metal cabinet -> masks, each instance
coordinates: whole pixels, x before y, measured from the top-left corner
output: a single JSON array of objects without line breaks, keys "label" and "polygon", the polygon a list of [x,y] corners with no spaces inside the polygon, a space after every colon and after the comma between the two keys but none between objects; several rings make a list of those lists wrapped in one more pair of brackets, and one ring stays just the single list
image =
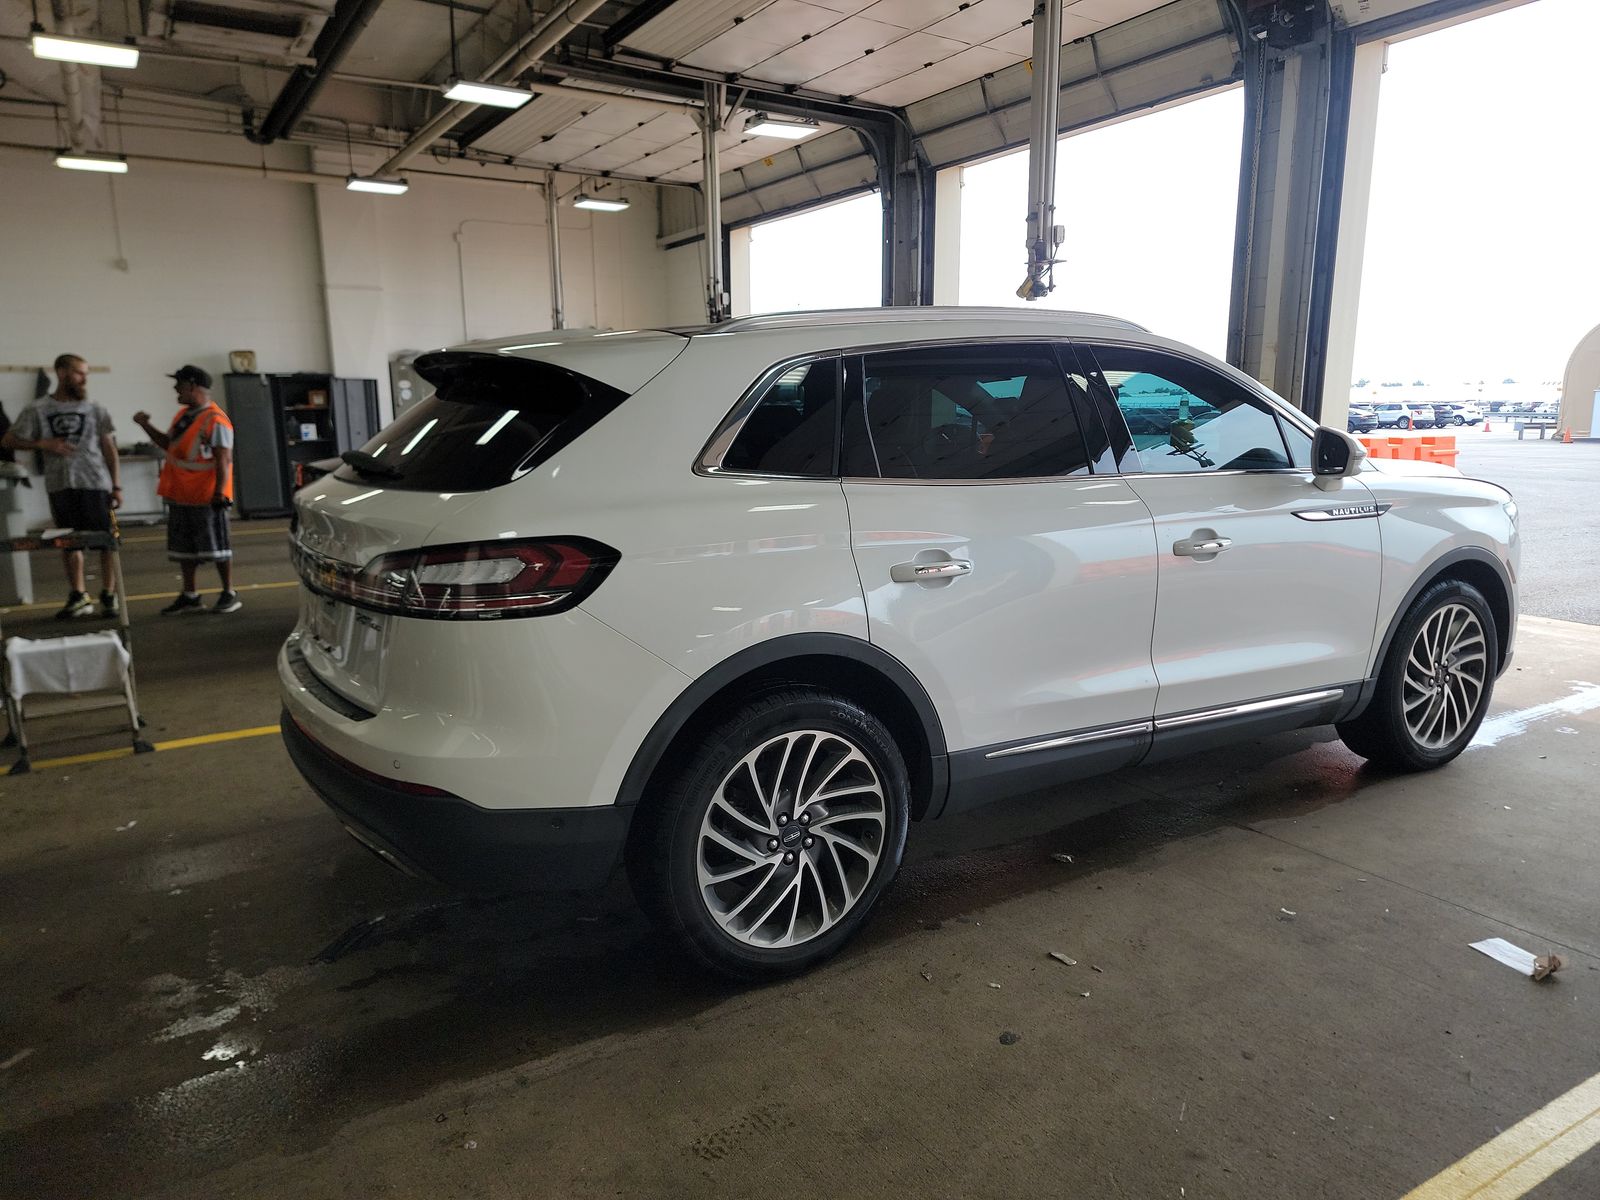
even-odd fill
[{"label": "metal cabinet", "polygon": [[378,401],[376,380],[333,377],[312,372],[265,375],[231,373],[225,376],[226,407],[235,427],[235,486],[237,511],[244,517],[287,516],[306,465],[332,457],[365,444],[378,432]]}]

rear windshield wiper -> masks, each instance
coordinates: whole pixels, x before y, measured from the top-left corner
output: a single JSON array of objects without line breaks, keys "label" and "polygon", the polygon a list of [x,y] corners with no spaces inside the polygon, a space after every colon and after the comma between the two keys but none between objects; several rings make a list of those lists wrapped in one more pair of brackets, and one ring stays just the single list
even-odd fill
[{"label": "rear windshield wiper", "polygon": [[363,476],[382,479],[397,479],[402,477],[402,472],[382,462],[373,455],[359,450],[350,450],[341,453],[340,459]]}]

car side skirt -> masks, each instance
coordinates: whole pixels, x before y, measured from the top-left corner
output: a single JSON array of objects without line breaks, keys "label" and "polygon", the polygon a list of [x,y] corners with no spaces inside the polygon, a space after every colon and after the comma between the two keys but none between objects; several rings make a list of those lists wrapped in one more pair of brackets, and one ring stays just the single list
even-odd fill
[{"label": "car side skirt", "polygon": [[946,814],[970,810],[993,801],[1140,764],[1186,755],[1224,743],[1343,720],[1355,707],[1363,689],[1359,681],[1311,691],[1264,698],[1243,703],[1159,717],[1149,721],[1119,724],[950,753],[950,794],[944,810]]}]

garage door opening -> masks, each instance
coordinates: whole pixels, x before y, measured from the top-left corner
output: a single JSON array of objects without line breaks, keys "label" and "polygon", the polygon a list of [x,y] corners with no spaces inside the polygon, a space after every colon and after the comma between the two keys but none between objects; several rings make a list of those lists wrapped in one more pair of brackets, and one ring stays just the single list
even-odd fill
[{"label": "garage door opening", "polygon": [[1027,205],[1027,152],[1022,150],[961,169],[959,303],[1087,310],[1122,316],[1221,356],[1225,350],[1243,113],[1243,90],[1229,89],[1165,110],[1063,139],[1058,147],[1056,220],[1067,228],[1055,276],[1056,288],[1045,301],[1025,302],[1014,294],[1025,274],[1024,217]]},{"label": "garage door opening", "polygon": [[[1555,421],[1565,366],[1586,333],[1600,322],[1595,280],[1600,274],[1600,222],[1595,218],[1600,168],[1579,114],[1594,112],[1593,57],[1600,40],[1600,8],[1590,0],[1543,0],[1389,46],[1381,85],[1350,397],[1351,402],[1415,405],[1468,402],[1496,420],[1520,412]],[[1570,395],[1561,422],[1580,432],[1594,429],[1592,382],[1586,395]]]},{"label": "garage door opening", "polygon": [[878,193],[870,193],[751,226],[735,233],[748,239],[749,313],[764,313],[822,309],[877,307],[882,304],[882,203]]}]

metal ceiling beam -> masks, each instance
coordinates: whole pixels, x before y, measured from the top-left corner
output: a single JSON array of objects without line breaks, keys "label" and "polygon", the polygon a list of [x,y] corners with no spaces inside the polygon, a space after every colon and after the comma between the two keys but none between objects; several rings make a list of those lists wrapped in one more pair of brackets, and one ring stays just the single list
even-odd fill
[{"label": "metal ceiling beam", "polygon": [[[482,75],[486,81],[505,83],[513,81],[552,50],[586,18],[603,5],[607,0],[572,0],[553,10],[490,65]],[[451,103],[419,129],[402,148],[377,170],[380,175],[393,174],[455,126],[464,116],[479,107],[471,104]]]},{"label": "metal ceiling beam", "polygon": [[[1068,80],[1067,87],[1095,78],[1115,84],[1119,76],[1139,70],[1167,58],[1218,42],[1226,43],[1231,50],[1235,44],[1229,30],[1220,30],[1168,46],[1110,68],[1102,73]],[[974,121],[989,120],[1026,106],[1030,101],[1019,100],[1011,103],[993,105],[980,113],[972,113],[936,126],[918,127],[915,132],[919,138],[927,138]],[[1210,79],[1200,88],[1183,90],[1149,104],[1134,105],[1103,116],[1097,116],[1083,125],[1090,126],[1102,124],[1112,117],[1121,116],[1186,96],[1219,90],[1239,81],[1236,76]],[[990,157],[1026,143],[998,143],[982,151],[981,157]],[[1064,136],[1083,126],[1063,127],[1060,132]],[[936,163],[941,167],[958,164],[953,161]],[[1086,40],[1093,41],[1096,35],[1088,35]]]},{"label": "metal ceiling beam", "polygon": [[839,102],[787,91],[764,83],[677,68],[672,71],[620,61],[576,55],[545,66],[546,73],[617,86],[632,87],[692,103],[702,101],[705,83],[725,84],[730,90],[743,94],[739,108],[804,119],[812,119],[859,129],[889,130],[893,127],[897,110],[881,106]]},{"label": "metal ceiling beam", "polygon": [[1352,26],[1351,30],[1358,44],[1407,36],[1447,22],[1451,22],[1525,4],[1531,0],[1431,0],[1414,8]]},{"label": "metal ceiling beam", "polygon": [[257,132],[246,132],[251,140],[264,145],[293,133],[295,127],[371,20],[383,0],[339,0],[330,18],[324,25],[313,46],[314,65],[297,67],[282,87]]}]

